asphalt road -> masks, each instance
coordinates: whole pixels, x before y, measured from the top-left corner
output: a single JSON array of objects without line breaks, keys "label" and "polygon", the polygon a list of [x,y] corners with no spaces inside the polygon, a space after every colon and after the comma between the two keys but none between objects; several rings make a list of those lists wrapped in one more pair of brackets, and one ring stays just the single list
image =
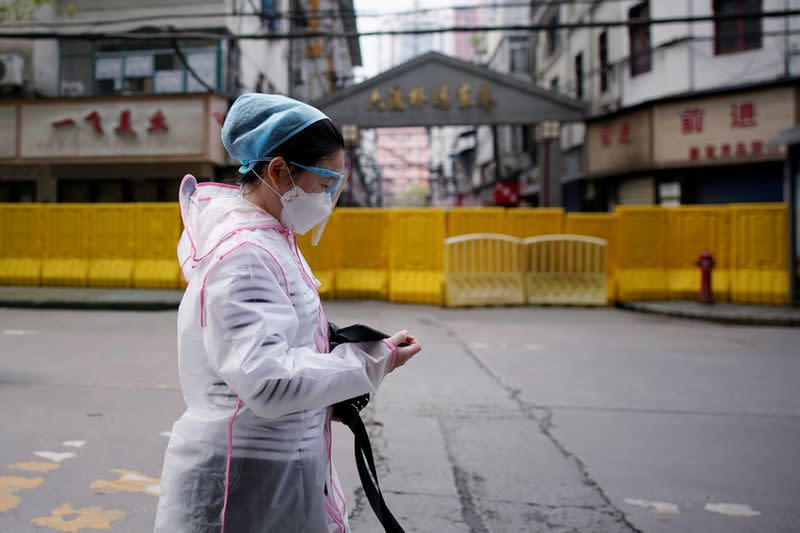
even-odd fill
[{"label": "asphalt road", "polygon": [[[325,310],[340,325],[361,321],[387,331],[407,328],[422,340],[426,349],[415,360],[389,376],[365,414],[380,464],[381,480],[390,508],[409,532],[634,531],[760,532],[798,531],[800,520],[800,329],[723,326],[605,309],[513,309],[449,311],[431,307],[369,302],[330,302]],[[175,312],[37,311],[0,309],[0,532],[93,531],[104,526],[115,532],[143,533],[152,530],[163,453],[171,425],[184,409],[175,366]],[[335,460],[350,500],[351,523],[355,532],[381,531],[357,485],[350,435],[340,426],[335,433]]]}]

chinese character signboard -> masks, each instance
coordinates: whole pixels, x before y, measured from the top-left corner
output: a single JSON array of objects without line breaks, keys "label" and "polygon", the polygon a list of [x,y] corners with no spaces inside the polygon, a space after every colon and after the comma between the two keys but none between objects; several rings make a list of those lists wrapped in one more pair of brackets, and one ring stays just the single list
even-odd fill
[{"label": "chinese character signboard", "polygon": [[662,164],[732,162],[737,160],[767,157],[781,158],[780,153],[767,151],[765,142],[783,129],[793,126],[795,117],[794,89],[787,87],[713,96],[689,101],[672,102],[655,106],[653,111],[654,121],[654,164]]},{"label": "chinese character signboard", "polygon": [[[220,97],[204,96],[130,99],[125,98],[22,102],[18,104],[0,107],[0,117],[19,113],[21,125],[18,154],[15,140],[1,144],[14,150],[9,154],[0,154],[20,159],[55,160],[106,158],[155,159],[177,156],[223,163],[226,158],[218,136],[228,104]],[[4,121],[14,125],[15,120]]]},{"label": "chinese character signboard", "polygon": [[733,164],[741,160],[782,159],[782,148],[767,148],[766,142],[784,129],[794,126],[796,105],[793,87],[782,87],[711,96],[696,99],[654,104],[650,107],[611,118],[587,123],[587,173],[598,174],[630,170],[644,170],[669,166],[704,164]]},{"label": "chinese character signboard", "polygon": [[338,91],[313,103],[338,123],[359,125],[364,128],[384,127],[470,125],[478,124],[517,125],[531,125],[548,120],[563,122],[580,121],[585,117],[583,104],[511,76],[501,74],[433,51],[413,59],[361,84]]},{"label": "chinese character signboard", "polygon": [[685,135],[696,133],[702,133],[703,129],[703,114],[704,112],[702,108],[693,107],[685,110],[680,113],[681,129],[681,133]]},{"label": "chinese character signboard", "polygon": [[650,116],[649,111],[638,111],[621,117],[587,124],[587,172],[592,173],[602,173],[611,171],[641,168],[649,164],[650,146]]},{"label": "chinese character signboard", "polygon": [[397,85],[386,91],[385,97],[382,89],[374,89],[370,91],[365,101],[365,107],[367,111],[402,111],[425,108],[427,104],[434,108],[445,111],[455,107],[462,110],[476,107],[490,112],[496,103],[492,96],[491,86],[484,82],[473,98],[473,86],[468,83],[461,83],[456,90],[451,90],[449,85],[441,85],[431,88],[424,86],[415,87],[405,91]]}]

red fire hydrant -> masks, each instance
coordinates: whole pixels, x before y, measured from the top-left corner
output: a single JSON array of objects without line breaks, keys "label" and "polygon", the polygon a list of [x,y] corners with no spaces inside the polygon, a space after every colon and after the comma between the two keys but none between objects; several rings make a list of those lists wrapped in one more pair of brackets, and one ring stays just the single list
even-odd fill
[{"label": "red fire hydrant", "polygon": [[700,255],[695,264],[700,267],[701,275],[700,302],[706,304],[713,304],[712,285],[712,270],[715,264],[713,257],[710,251],[704,250]]}]

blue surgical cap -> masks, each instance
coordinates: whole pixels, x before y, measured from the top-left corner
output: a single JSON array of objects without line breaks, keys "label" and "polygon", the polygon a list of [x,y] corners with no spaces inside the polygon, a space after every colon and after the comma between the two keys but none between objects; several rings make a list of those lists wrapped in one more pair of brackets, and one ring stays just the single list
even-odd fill
[{"label": "blue surgical cap", "polygon": [[222,129],[221,136],[223,144],[230,155],[241,162],[240,173],[245,174],[254,168],[257,162],[263,159],[280,145],[310,125],[328,117],[319,110],[309,105],[281,95],[253,93],[247,93],[238,97],[229,110]]}]

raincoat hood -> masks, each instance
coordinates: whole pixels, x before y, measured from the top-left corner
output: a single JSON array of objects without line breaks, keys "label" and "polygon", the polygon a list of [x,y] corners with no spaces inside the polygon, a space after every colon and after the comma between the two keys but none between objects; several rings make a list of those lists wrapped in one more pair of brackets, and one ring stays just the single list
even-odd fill
[{"label": "raincoat hood", "polygon": [[187,174],[182,181],[179,193],[179,200],[184,231],[178,246],[178,257],[184,279],[188,282],[192,273],[201,262],[213,254],[220,244],[240,230],[249,229],[274,229],[287,232],[280,222],[265,211],[242,197],[240,187],[232,185],[210,182],[199,184],[194,176]]}]

